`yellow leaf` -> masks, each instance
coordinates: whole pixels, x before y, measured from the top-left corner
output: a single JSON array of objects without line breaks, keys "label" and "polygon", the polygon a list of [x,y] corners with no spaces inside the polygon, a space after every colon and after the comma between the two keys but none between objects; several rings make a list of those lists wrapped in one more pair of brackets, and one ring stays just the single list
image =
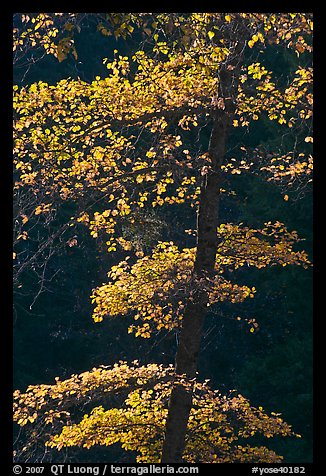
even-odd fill
[{"label": "yellow leaf", "polygon": [[284,195],[284,197],[283,197],[285,201],[288,201],[289,199],[288,195]]}]

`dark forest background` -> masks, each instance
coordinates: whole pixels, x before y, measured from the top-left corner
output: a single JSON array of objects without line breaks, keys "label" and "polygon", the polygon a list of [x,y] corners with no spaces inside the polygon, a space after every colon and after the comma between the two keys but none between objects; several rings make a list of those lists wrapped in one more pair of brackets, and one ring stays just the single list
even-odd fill
[{"label": "dark forest background", "polygon": [[[212,386],[221,390],[236,389],[251,400],[252,404],[262,406],[268,411],[281,412],[284,418],[302,438],[274,439],[269,446],[282,455],[286,463],[306,463],[312,460],[312,271],[291,267],[260,270],[244,269],[237,272],[238,281],[258,288],[254,299],[240,305],[222,304],[222,316],[211,313],[207,318],[199,365],[200,377],[211,379]],[[119,261],[119,254],[109,254],[81,226],[77,246],[67,247],[58,254],[52,256],[47,267],[47,288],[35,299],[39,286],[33,273],[26,272],[22,288],[14,289],[14,389],[25,390],[29,384],[52,383],[57,375],[62,379],[103,364],[109,365],[121,360],[138,360],[142,363],[154,362],[173,363],[177,343],[175,334],[162,332],[150,339],[136,339],[126,332],[131,319],[124,317],[95,324],[91,318],[92,308],[90,297],[93,288],[107,280],[107,273],[111,266]],[[259,226],[266,221],[281,221],[305,239],[303,246],[312,260],[312,194],[310,189],[294,188],[288,192],[289,200],[285,202],[283,191],[275,184],[267,183],[262,178],[245,174],[229,176],[227,186],[237,191],[236,199],[223,195],[221,206],[221,222],[243,222],[247,225]],[[27,85],[40,80],[52,84],[68,76],[90,82],[97,76],[105,77],[107,70],[102,61],[103,57],[113,58],[113,48],[128,56],[140,46],[135,39],[126,41],[101,36],[91,24],[75,37],[78,61],[71,57],[61,63],[50,55],[28,67],[14,68],[14,84]],[[189,237],[189,243],[178,241],[179,231],[187,227],[195,228],[195,211],[184,205],[175,205],[166,210],[155,211],[152,228],[127,229],[126,233],[133,234],[145,251],[159,240],[172,240],[183,246],[194,245]],[[230,148],[240,141],[247,147],[263,146],[268,149],[280,141],[280,127],[262,118],[255,125],[255,130],[235,132],[230,139]],[[298,67],[296,54],[274,47],[263,54],[280,81]],[[79,461],[99,461],[115,449],[94,449],[77,451]],[[238,315],[250,318],[254,317],[259,324],[259,332],[251,333],[246,322],[235,320]],[[68,204],[60,220],[65,221],[73,204]],[[124,454],[125,461],[133,459],[131,454]]]}]

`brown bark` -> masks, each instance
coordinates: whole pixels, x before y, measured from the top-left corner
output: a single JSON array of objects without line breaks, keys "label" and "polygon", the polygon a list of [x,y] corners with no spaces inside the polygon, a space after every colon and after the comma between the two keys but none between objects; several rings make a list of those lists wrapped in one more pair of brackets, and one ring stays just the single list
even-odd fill
[{"label": "brown bark", "polygon": [[[208,293],[197,280],[204,279],[214,272],[217,244],[218,208],[220,189],[219,185],[220,181],[218,171],[211,171],[204,178],[201,190],[200,203],[198,212],[197,239],[197,251],[193,274],[194,284],[193,295],[189,298],[185,309],[179,345],[176,356],[176,375],[185,374],[190,380],[196,376],[198,357],[202,332],[202,328],[207,309]],[[166,425],[166,430],[162,456],[162,463],[182,462],[182,456],[185,444],[185,438],[189,415],[192,404],[192,388],[184,388],[181,384],[176,384],[173,389],[169,404],[169,412]],[[211,150],[216,158],[223,157],[226,139],[226,128],[222,118],[215,120],[211,135]]]},{"label": "brown bark", "polygon": [[194,290],[189,297],[185,309],[179,343],[176,356],[176,375],[185,375],[187,382],[191,384],[186,388],[179,383],[175,383],[171,394],[161,461],[163,463],[177,463],[182,462],[188,421],[192,405],[192,388],[191,380],[196,377],[198,357],[204,320],[206,315],[209,296],[202,283],[214,273],[216,255],[218,244],[217,228],[219,220],[218,214],[220,191],[220,167],[225,154],[226,142],[236,105],[235,100],[238,86],[239,66],[244,43],[242,37],[245,30],[238,25],[236,41],[234,43],[233,53],[220,69],[219,80],[219,88],[214,115],[209,147],[210,167],[205,170],[201,188],[200,201],[197,218],[197,250],[193,273]]}]

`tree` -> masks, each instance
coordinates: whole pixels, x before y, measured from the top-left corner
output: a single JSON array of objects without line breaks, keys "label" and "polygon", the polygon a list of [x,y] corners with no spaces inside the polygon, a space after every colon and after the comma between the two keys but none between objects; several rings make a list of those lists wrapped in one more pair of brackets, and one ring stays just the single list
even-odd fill
[{"label": "tree", "polygon": [[[175,383],[175,374],[173,366],[166,367],[155,364],[141,366],[135,361],[130,365],[123,361],[111,368],[101,367],[63,381],[58,379],[54,385],[42,385],[30,386],[24,394],[18,391],[14,393],[15,403],[14,420],[24,428],[28,423],[33,423],[32,432],[39,435],[37,443],[44,455],[44,441],[47,446],[60,450],[64,447],[79,446],[90,448],[95,445],[109,446],[119,443],[125,451],[135,451],[137,455],[137,462],[146,463],[160,462],[164,435],[164,424],[168,412],[167,405],[171,389]],[[184,379],[179,378],[178,384],[186,387],[190,385],[193,395],[193,404],[188,429],[188,437],[184,457],[186,462],[279,462],[283,459],[273,451],[263,446],[251,446],[250,439],[261,433],[267,438],[277,435],[287,436],[295,435],[289,426],[275,413],[268,417],[262,407],[255,408],[241,395],[234,393],[226,396],[210,389],[207,382],[191,384]],[[92,406],[90,414],[84,414],[82,420],[76,424],[71,423],[81,406],[88,408],[90,399]],[[33,438],[30,438],[25,453],[33,444]],[[103,406],[103,396],[105,405],[114,405],[106,411]],[[93,407],[99,400],[102,405]]]},{"label": "tree", "polygon": [[[197,362],[204,319],[208,308],[225,300],[237,303],[254,296],[255,289],[234,283],[226,277],[230,271],[246,265],[260,268],[271,265],[310,264],[307,255],[294,249],[299,237],[279,222],[266,224],[259,229],[241,225],[221,224],[218,209],[226,174],[237,175],[243,171],[269,175],[269,179],[289,183],[300,177],[309,182],[312,169],[312,158],[309,152],[312,109],[312,68],[298,66],[285,86],[278,85],[271,71],[260,62],[252,62],[251,53],[261,49],[260,57],[264,58],[269,48],[286,46],[307,58],[311,50],[309,40],[312,30],[311,15],[307,14],[139,14],[107,18],[116,36],[143,32],[148,38],[149,46],[134,53],[131,59],[115,50],[113,61],[104,60],[110,74],[102,80],[99,76],[90,85],[80,80],[63,80],[55,85],[39,82],[23,88],[14,87],[16,191],[18,195],[29,194],[32,198],[19,208],[16,260],[18,274],[40,258],[40,254],[65,233],[76,234],[79,224],[86,224],[94,238],[105,241],[109,252],[125,252],[125,258],[109,272],[110,283],[93,290],[94,320],[99,322],[106,315],[118,315],[134,312],[134,319],[143,323],[129,328],[136,336],[149,337],[153,328],[180,329],[180,336],[175,365],[175,381],[171,388],[161,462],[181,462],[186,453],[185,440],[195,397]],[[140,212],[149,210],[178,204],[198,209],[196,229],[186,231],[196,237],[196,247],[179,249],[174,243],[161,242],[147,255],[136,247],[130,233]],[[293,149],[276,151],[248,150],[237,144],[237,160],[229,156],[227,145],[231,131],[253,127],[258,119],[274,121],[292,137]],[[49,214],[62,213],[66,209],[72,214],[63,226],[51,233],[37,250],[26,244],[41,216],[49,232]],[[69,50],[60,42],[50,50],[61,62],[67,57]],[[63,27],[70,32],[78,25],[78,15],[72,14],[72,27]],[[205,150],[203,132],[210,139]],[[76,58],[78,54],[73,45],[71,52]],[[100,27],[102,33],[112,30]],[[42,35],[38,39],[45,46]]]}]

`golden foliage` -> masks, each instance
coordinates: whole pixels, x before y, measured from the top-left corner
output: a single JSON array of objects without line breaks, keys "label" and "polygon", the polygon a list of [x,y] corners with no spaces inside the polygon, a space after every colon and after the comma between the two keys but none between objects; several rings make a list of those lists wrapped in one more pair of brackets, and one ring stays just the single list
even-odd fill
[{"label": "golden foliage", "polygon": [[[111,368],[100,367],[63,381],[56,379],[55,385],[38,385],[30,386],[25,393],[14,391],[14,419],[20,426],[28,426],[32,429],[41,428],[47,445],[59,450],[64,447],[79,446],[89,448],[95,445],[110,446],[118,442],[125,451],[135,451],[137,455],[136,461],[140,463],[154,463],[160,461],[165,421],[167,415],[169,398],[173,384],[177,381],[181,385],[192,387],[182,376],[176,377],[172,366],[165,367],[161,365],[153,364],[141,366],[135,361],[130,365],[123,361]],[[184,458],[185,462],[282,462],[282,457],[266,447],[251,445],[250,439],[258,435],[268,438],[278,435],[283,436],[295,435],[289,425],[282,420],[279,414],[268,415],[262,407],[254,408],[247,399],[233,391],[226,395],[210,388],[207,380],[203,383],[196,381],[194,385],[193,404],[189,420]],[[91,400],[93,407],[81,420],[74,416],[74,407],[79,407]],[[101,404],[93,406],[103,399],[107,402],[106,407]]]},{"label": "golden foliage", "polygon": [[254,297],[255,289],[244,285],[240,286],[225,279],[222,275],[226,269],[235,270],[244,266],[260,268],[277,265],[285,266],[293,264],[306,266],[310,264],[305,252],[293,250],[293,246],[299,239],[296,232],[289,232],[281,222],[268,223],[261,229],[253,229],[240,225],[223,224],[218,229],[219,244],[216,257],[215,276],[199,280],[193,275],[196,248],[179,250],[173,242],[167,243],[162,242],[157,245],[150,256],[145,256],[131,265],[125,260],[112,267],[108,275],[110,282],[95,289],[91,298],[95,305],[93,316],[94,322],[100,322],[107,316],[120,316],[132,313],[135,321],[140,321],[139,325],[131,325],[128,331],[144,338],[149,338],[153,330],[165,329],[169,330],[180,326],[185,305],[198,287],[206,289],[209,294],[209,305],[211,306],[218,302],[227,301],[234,303],[242,302],[249,297]]},{"label": "golden foliage", "polygon": [[[152,49],[136,51],[131,58],[120,55],[116,49],[112,60],[103,59],[108,71],[106,78],[97,77],[90,84],[80,80],[65,79],[52,86],[42,81],[20,88],[14,85],[14,143],[15,191],[29,189],[36,198],[42,190],[40,202],[32,202],[29,212],[21,210],[19,215],[22,227],[33,226],[33,219],[49,215],[53,203],[56,207],[69,200],[78,204],[77,211],[70,224],[84,223],[94,238],[106,233],[108,251],[115,251],[118,245],[127,252],[133,245],[120,234],[120,223],[141,209],[186,203],[197,206],[202,167],[210,167],[209,153],[191,149],[190,133],[200,131],[230,98],[217,97],[220,67],[226,64],[233,47],[239,21],[245,22],[248,37],[244,43],[249,52],[268,44],[284,45],[300,55],[311,51],[312,18],[308,13],[252,14],[248,13],[134,14],[110,13],[98,23],[98,31],[105,36],[126,37],[136,29],[148,39]],[[50,385],[35,385],[14,393],[14,419],[20,426],[37,430],[50,447],[108,445],[119,443],[126,450],[137,451],[137,462],[158,462],[160,457],[168,400],[175,377],[173,368],[155,364],[143,366],[121,362],[110,368],[101,367]],[[299,240],[296,232],[289,232],[282,223],[268,223],[260,230],[238,225],[226,224],[219,226],[215,273],[199,280],[193,272],[196,248],[179,248],[172,242],[160,242],[151,253],[130,264],[127,258],[109,271],[109,282],[93,290],[94,320],[99,322],[106,316],[130,315],[141,324],[131,326],[129,331],[146,338],[159,329],[170,330],[180,325],[185,304],[199,287],[208,293],[210,306],[221,301],[241,302],[255,293],[255,288],[236,284],[222,277],[225,270],[236,270],[244,266],[260,268],[277,265],[310,265],[306,254],[293,248]],[[268,415],[260,408],[255,408],[241,395],[224,396],[197,381],[194,385],[194,403],[189,419],[187,444],[184,456],[186,462],[280,462],[282,458],[264,446],[249,445],[250,438],[259,434],[267,438],[277,435],[287,436],[292,434],[291,428],[277,415]],[[240,84],[235,98],[236,114],[232,121],[234,127],[245,127],[264,116],[288,131],[301,124],[310,123],[312,115],[312,69],[299,67],[285,87],[279,87],[271,72],[258,61],[240,66]],[[71,54],[77,59],[73,33],[82,26],[80,14],[38,13],[20,17],[24,28],[14,29],[14,53],[16,60],[35,47],[55,56],[61,63]],[[281,179],[302,174],[311,174],[312,162],[303,156],[291,162],[285,157],[272,156],[269,164],[261,163],[262,169]],[[240,167],[226,166],[222,170],[237,174],[249,167],[245,161]],[[28,240],[28,231],[19,228],[17,240]],[[80,418],[84,408],[90,408],[90,413]],[[310,129],[305,141],[311,145]],[[35,438],[30,438],[28,445],[33,446]],[[173,43],[165,40],[173,36]],[[180,376],[180,384],[187,384]],[[256,323],[251,319],[252,330]]]},{"label": "golden foliage", "polygon": [[[187,16],[179,14],[112,14],[98,20],[96,14],[91,14],[102,34],[126,37],[137,28],[151,40],[152,51],[137,50],[132,57],[123,56],[115,49],[113,60],[103,59],[109,74],[104,78],[97,77],[90,84],[79,79],[65,79],[52,86],[42,81],[20,88],[14,85],[14,146],[15,190],[28,186],[36,195],[41,189],[56,205],[71,199],[81,205],[71,224],[81,222],[88,226],[93,237],[99,237],[102,231],[109,234],[107,251],[130,248],[115,226],[117,221],[141,208],[158,207],[187,203],[194,207],[198,204],[200,173],[203,166],[211,164],[209,154],[190,149],[187,137],[188,131],[205,126],[223,98],[216,98],[220,67],[227,61],[236,38],[236,23],[242,21],[247,27],[249,49],[265,43],[285,44],[299,53],[310,50],[309,42],[312,31],[311,14],[192,13]],[[284,89],[280,88],[269,70],[261,62],[241,65],[240,84],[235,102],[237,106],[233,126],[245,126],[265,115],[288,129],[312,120],[312,68],[299,67]],[[71,53],[75,56],[74,33],[82,28],[85,14],[71,13],[21,14],[22,29],[15,27],[14,38],[15,53],[23,54],[26,48],[41,47],[62,61]],[[277,180],[312,175],[312,157],[299,157],[286,165],[287,155],[276,156],[270,162],[262,161],[261,170]],[[251,168],[245,159],[238,165],[224,164],[222,171],[238,174]],[[87,221],[79,218],[87,215],[94,202],[99,205],[108,198],[109,206],[104,209],[102,204]],[[36,204],[34,210],[36,215],[47,211]],[[174,47],[164,37],[173,33]]]}]

